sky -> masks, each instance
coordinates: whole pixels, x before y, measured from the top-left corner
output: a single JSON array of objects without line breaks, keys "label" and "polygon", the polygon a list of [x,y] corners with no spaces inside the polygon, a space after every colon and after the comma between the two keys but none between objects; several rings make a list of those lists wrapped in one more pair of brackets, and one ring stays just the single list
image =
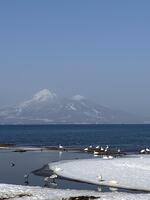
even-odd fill
[{"label": "sky", "polygon": [[150,28],[149,24],[150,20],[150,0],[48,0],[1,0],[0,3],[0,107],[7,105],[17,104],[32,97],[38,91],[45,88],[57,93],[61,97],[69,97],[76,94],[80,94],[102,105],[131,112],[138,115],[150,117],[150,94],[149,90],[150,84]]}]

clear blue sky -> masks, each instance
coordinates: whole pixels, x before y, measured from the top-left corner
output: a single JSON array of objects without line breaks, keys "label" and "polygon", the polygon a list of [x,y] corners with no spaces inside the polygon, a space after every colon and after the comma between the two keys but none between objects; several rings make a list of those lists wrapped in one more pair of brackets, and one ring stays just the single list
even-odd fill
[{"label": "clear blue sky", "polygon": [[71,96],[75,94],[81,94],[97,102],[107,106],[133,112],[143,116],[150,116],[150,94],[149,90],[150,84],[150,0],[43,0],[1,0],[0,3],[0,106],[17,103],[21,101],[29,98],[40,89],[47,88],[57,93],[61,96]]}]

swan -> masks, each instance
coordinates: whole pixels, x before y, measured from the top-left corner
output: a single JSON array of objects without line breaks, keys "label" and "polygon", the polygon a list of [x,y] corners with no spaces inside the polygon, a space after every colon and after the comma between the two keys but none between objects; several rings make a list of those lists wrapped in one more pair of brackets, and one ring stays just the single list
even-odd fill
[{"label": "swan", "polygon": [[101,151],[104,151],[104,149],[105,148],[101,147]]},{"label": "swan", "polygon": [[55,174],[53,174],[48,178],[52,179],[56,179],[58,176]]},{"label": "swan", "polygon": [[99,153],[100,152],[94,151],[94,155],[98,155]]},{"label": "swan", "polygon": [[85,148],[84,151],[88,151],[88,148]]},{"label": "swan", "polygon": [[109,159],[113,159],[114,157],[110,155],[111,156],[108,156]]},{"label": "swan", "polygon": [[102,176],[103,175],[98,175],[97,177],[98,181],[103,181]]},{"label": "swan", "polygon": [[145,153],[145,149],[143,149],[139,152],[141,153]]},{"label": "swan", "polygon": [[63,149],[64,147],[63,146],[59,144],[59,149]]}]

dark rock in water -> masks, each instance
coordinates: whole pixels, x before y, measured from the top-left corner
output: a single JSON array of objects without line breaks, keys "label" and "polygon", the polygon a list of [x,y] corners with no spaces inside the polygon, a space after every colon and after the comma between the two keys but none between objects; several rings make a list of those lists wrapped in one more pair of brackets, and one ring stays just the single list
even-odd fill
[{"label": "dark rock in water", "polygon": [[61,200],[91,200],[100,198],[101,197],[88,196],[79,196],[77,197],[64,198]]}]

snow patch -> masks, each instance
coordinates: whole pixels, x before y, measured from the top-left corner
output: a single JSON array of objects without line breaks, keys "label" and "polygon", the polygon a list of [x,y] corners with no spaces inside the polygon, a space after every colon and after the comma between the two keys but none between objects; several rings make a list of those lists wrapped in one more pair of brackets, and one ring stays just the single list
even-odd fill
[{"label": "snow patch", "polygon": [[45,101],[49,99],[53,99],[56,98],[57,95],[55,93],[51,92],[47,89],[44,89],[35,94],[32,100],[37,101]]},{"label": "snow patch", "polygon": [[86,99],[85,98],[85,97],[80,95],[76,95],[72,97],[72,100],[79,101]]},{"label": "snow patch", "polygon": [[18,113],[22,112],[22,109],[27,107],[35,103],[45,102],[49,100],[51,100],[51,101],[57,98],[57,95],[55,93],[51,92],[47,89],[44,89],[40,91],[34,95],[32,99],[26,101],[20,104],[17,108]]},{"label": "snow patch", "polygon": [[96,200],[150,200],[150,194],[148,193],[139,194],[118,192],[108,192],[102,193],[104,192],[99,192],[83,190],[65,190],[57,189],[45,188],[29,186],[14,185],[4,184],[0,184],[0,199],[4,199],[23,200],[60,200],[67,199],[69,200],[70,197],[89,196],[94,196],[99,198]]}]

